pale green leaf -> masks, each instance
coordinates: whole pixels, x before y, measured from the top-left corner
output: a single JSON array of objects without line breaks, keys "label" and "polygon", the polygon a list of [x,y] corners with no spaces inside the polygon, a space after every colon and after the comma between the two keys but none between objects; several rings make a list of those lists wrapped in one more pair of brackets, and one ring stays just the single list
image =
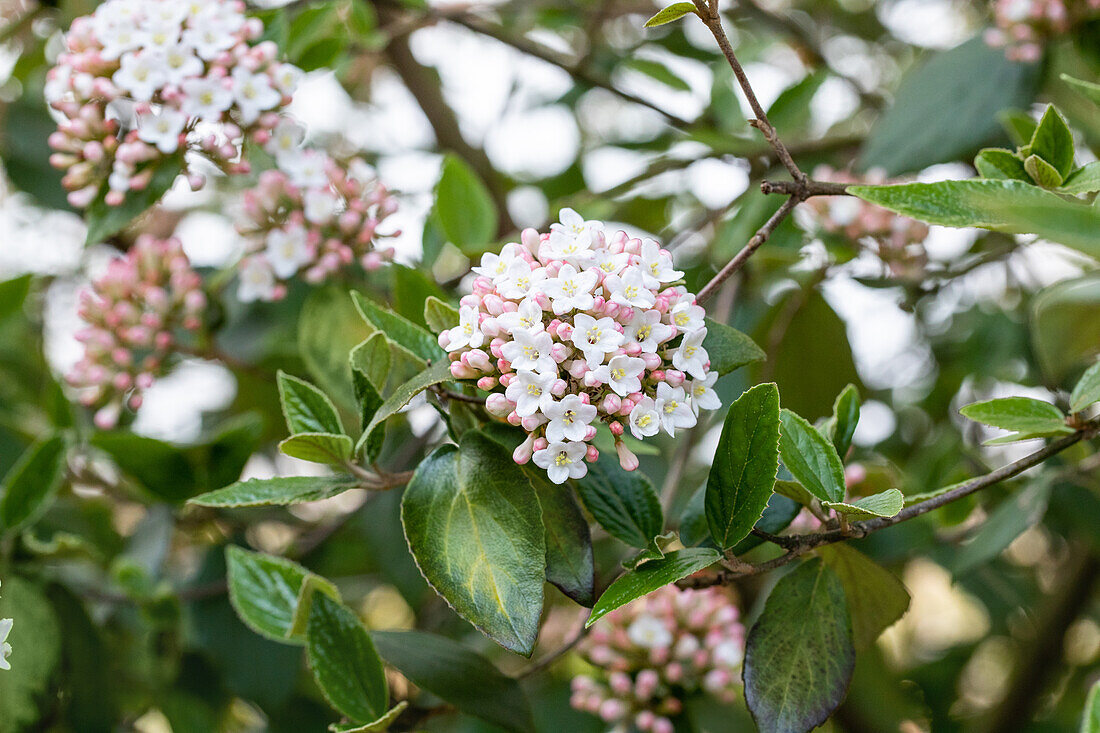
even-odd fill
[{"label": "pale green leaf", "polygon": [[846,502],[822,502],[822,506],[848,516],[865,517],[892,517],[897,515],[904,506],[905,498],[898,489],[889,489],[885,491],[852,501]]},{"label": "pale green leaf", "polygon": [[688,14],[697,13],[695,6],[690,2],[678,2],[665,7],[646,21],[645,27],[650,28],[666,24],[678,20]]},{"label": "pale green leaf", "polygon": [[417,394],[434,385],[452,379],[450,368],[450,362],[444,359],[428,368],[400,386],[378,407],[355,447],[356,452],[361,450],[376,427],[394,415],[411,401]]},{"label": "pale green leaf", "polygon": [[55,435],[32,445],[26,450],[4,478],[2,485],[3,493],[0,503],[0,528],[9,531],[30,523],[45,512],[64,478],[67,442],[62,435]]},{"label": "pale green leaf", "polygon": [[793,476],[811,493],[822,501],[842,502],[845,493],[844,470],[836,449],[826,438],[803,418],[785,408],[781,413],[780,453],[783,463]]},{"label": "pale green leaf", "polygon": [[706,322],[707,334],[702,345],[710,357],[712,370],[722,376],[750,363],[764,360],[767,354],[747,335],[729,326],[707,318]]},{"label": "pale green leaf", "polygon": [[313,385],[280,370],[277,374],[277,382],[281,405],[288,429],[291,434],[304,433],[329,433],[342,434],[343,430],[337,410],[328,397]]},{"label": "pale green leaf", "polygon": [[268,479],[249,479],[191,498],[188,503],[212,507],[251,507],[269,505],[281,506],[326,499],[356,487],[358,483],[356,479],[345,475],[330,476],[275,477]]},{"label": "pale green leaf", "polygon": [[638,598],[708,567],[712,565],[721,558],[721,554],[713,548],[697,547],[670,552],[661,559],[645,563],[635,570],[626,572],[606,589],[598,600],[586,623],[586,627],[591,625],[610,612]]},{"label": "pale green leaf", "polygon": [[827,565],[833,569],[843,585],[852,623],[853,637],[857,651],[862,651],[871,647],[883,632],[901,618],[909,607],[910,596],[902,582],[893,574],[866,556],[846,544],[840,543],[820,548],[819,552]]},{"label": "pale green leaf", "polygon": [[285,439],[279,443],[279,450],[289,456],[310,462],[328,464],[335,466],[342,466],[350,460],[354,448],[352,439],[346,435],[339,435],[328,433],[299,433]]},{"label": "pale green leaf", "polygon": [[441,177],[435,189],[435,213],[448,240],[467,253],[480,252],[494,237],[498,228],[498,212],[488,189],[474,171],[457,156],[449,155],[444,158]]},{"label": "pale green leaf", "polygon": [[962,415],[972,420],[1006,430],[1015,431],[1035,435],[1046,435],[1067,434],[1074,431],[1065,424],[1065,416],[1055,405],[1028,397],[1007,397],[967,405],[958,410]]},{"label": "pale green leaf", "polygon": [[1096,402],[1100,400],[1100,360],[1087,369],[1075,386],[1070,396],[1070,408],[1072,412],[1079,412]]}]

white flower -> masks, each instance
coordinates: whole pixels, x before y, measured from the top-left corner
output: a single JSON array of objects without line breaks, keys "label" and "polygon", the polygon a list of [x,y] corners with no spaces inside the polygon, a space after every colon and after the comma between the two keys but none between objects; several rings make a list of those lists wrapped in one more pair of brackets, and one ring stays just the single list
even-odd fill
[{"label": "white flower", "polygon": [[543,405],[551,401],[550,388],[557,379],[557,375],[553,373],[540,374],[529,370],[517,371],[517,377],[508,385],[505,394],[508,400],[516,403],[515,411],[521,417],[528,417],[535,414]]},{"label": "white flower", "polygon": [[705,327],[705,312],[702,307],[693,304],[685,301],[676,304],[669,312],[670,322],[682,332],[689,332]]},{"label": "white flower", "polygon": [[702,345],[707,333],[706,328],[702,328],[685,334],[679,347],[673,354],[672,361],[675,368],[698,379],[705,379],[707,375],[706,366],[709,361],[709,356]]},{"label": "white flower", "polygon": [[183,33],[183,41],[194,47],[200,57],[206,60],[211,60],[237,43],[237,38],[225,26],[218,16],[200,12],[197,17],[193,17],[193,25]]},{"label": "white flower", "polygon": [[499,293],[506,298],[517,300],[525,299],[531,292],[535,284],[540,282],[546,278],[545,268],[539,267],[533,270],[527,262],[521,259],[516,259],[509,266],[501,281],[497,285]]},{"label": "white flower", "polygon": [[155,27],[176,25],[177,29],[187,16],[187,8],[175,2],[165,1],[163,2],[151,2],[142,4],[142,9],[149,24]]},{"label": "white flower", "polygon": [[187,115],[201,119],[214,121],[219,119],[224,111],[232,106],[234,99],[233,92],[225,87],[220,79],[200,78],[185,79],[180,85],[184,96],[181,102],[181,108]]},{"label": "white flower", "polygon": [[236,66],[233,72],[233,91],[240,114],[242,122],[247,125],[252,124],[262,113],[278,105],[282,98],[281,94],[271,86],[270,79],[266,74],[254,74],[242,66]]},{"label": "white flower", "polygon": [[666,383],[659,383],[657,389],[657,396],[654,407],[659,416],[662,428],[671,436],[675,437],[675,428],[692,428],[698,420],[692,411],[687,397],[682,387],[673,388]]},{"label": "white flower", "polygon": [[473,348],[480,347],[484,342],[484,336],[480,330],[480,320],[479,310],[472,306],[462,306],[459,311],[460,317],[460,323],[449,331],[448,351],[455,351],[466,347]]},{"label": "white flower", "polygon": [[13,626],[13,619],[0,619],[0,670],[11,670],[10,662],[7,659],[12,650],[11,645],[6,641]]},{"label": "white flower", "polygon": [[687,391],[690,398],[693,412],[698,416],[699,410],[715,410],[721,408],[721,402],[713,387],[718,378],[718,372],[708,372],[705,379],[693,379],[689,384]]},{"label": "white flower", "polygon": [[278,277],[284,279],[292,277],[300,267],[311,261],[312,254],[308,245],[306,230],[300,226],[289,231],[281,229],[274,229],[269,232],[266,238],[266,252],[267,258],[273,270]]},{"label": "white flower", "polygon": [[326,171],[329,160],[328,155],[316,150],[304,150],[297,154],[283,155],[277,161],[281,169],[286,173],[292,184],[304,188],[321,188],[327,186],[329,182],[328,176]]},{"label": "white flower", "polygon": [[337,211],[338,200],[330,191],[322,189],[309,189],[303,195],[303,212],[306,219],[311,223],[321,225],[328,223]]},{"label": "white flower", "polygon": [[625,329],[624,336],[629,341],[637,342],[644,352],[655,353],[660,344],[672,337],[673,333],[672,327],[661,322],[662,314],[656,310],[644,310],[636,309],[631,322]]},{"label": "white flower", "polygon": [[621,276],[612,274],[605,277],[603,285],[611,295],[610,301],[626,306],[640,308],[651,308],[655,303],[655,296],[652,290],[645,285],[643,274],[641,269],[637,267],[628,267]]},{"label": "white flower", "polygon": [[543,317],[543,310],[533,298],[528,298],[521,302],[517,310],[503,313],[496,317],[496,321],[507,333],[512,334],[519,330],[524,330],[530,333],[534,333],[544,330]]},{"label": "white flower", "polygon": [[512,366],[516,370],[531,370],[549,374],[557,374],[558,366],[550,354],[553,343],[550,334],[544,331],[536,333],[520,330],[512,334],[514,340],[504,344],[501,348],[502,355]]},{"label": "white flower", "polygon": [[144,44],[145,34],[129,23],[120,22],[105,27],[98,31],[97,35],[104,48],[101,53],[102,57],[106,60],[118,59],[122,54],[139,48]]},{"label": "white flower", "polygon": [[565,264],[560,269],[557,277],[548,279],[542,285],[543,290],[551,299],[552,308],[555,314],[562,315],[572,310],[586,310],[592,307],[594,302],[592,291],[598,280],[598,275],[594,272],[589,271],[579,272],[571,265]]},{"label": "white flower", "polygon": [[575,236],[561,231],[553,231],[548,239],[549,251],[549,258],[557,260],[562,260],[570,264],[583,267],[588,265],[596,256],[592,249],[593,239],[592,233],[587,231]]},{"label": "white flower", "polygon": [[179,21],[165,21],[157,19],[145,24],[146,33],[143,48],[146,52],[151,51],[163,56],[165,52],[176,44],[179,39],[180,31]]},{"label": "white flower", "polygon": [[662,620],[650,614],[640,614],[627,629],[627,636],[634,645],[648,649],[666,648],[673,642],[673,635]]},{"label": "white flower", "polygon": [[504,280],[512,263],[518,259],[518,247],[515,243],[508,243],[502,248],[499,254],[488,252],[483,254],[480,265],[473,267],[472,271],[479,275],[492,279],[494,284],[498,284]]},{"label": "white flower", "polygon": [[287,95],[293,95],[297,88],[304,73],[297,67],[288,63],[281,63],[273,73],[273,80],[275,85],[282,94]]},{"label": "white flower", "polygon": [[715,646],[712,651],[712,658],[715,665],[731,668],[735,668],[740,666],[743,660],[743,653],[741,645],[732,640],[726,640]]},{"label": "white flower", "polygon": [[249,302],[259,300],[270,300],[274,297],[275,277],[270,265],[261,257],[253,257],[246,259],[241,265],[239,275],[238,299],[242,302]]},{"label": "white flower", "polygon": [[165,49],[162,56],[162,66],[168,82],[179,84],[185,79],[200,76],[203,71],[203,63],[194,53],[193,49],[185,44],[175,44]]},{"label": "white flower", "polygon": [[592,266],[602,271],[605,275],[618,274],[629,264],[629,256],[626,252],[614,253],[607,249],[599,249],[596,252]]},{"label": "white flower", "polygon": [[645,372],[645,363],[642,359],[625,355],[618,355],[611,358],[607,365],[602,365],[592,373],[601,383],[610,385],[614,392],[623,397],[641,390],[640,376]]},{"label": "white flower", "polygon": [[660,245],[654,240],[648,239],[643,241],[641,249],[641,269],[645,277],[646,286],[652,288],[658,288],[660,284],[673,282],[680,279],[684,276],[683,272],[675,270],[670,255],[662,253]]},{"label": "white flower", "polygon": [[828,203],[828,215],[834,224],[841,227],[845,227],[855,222],[861,212],[863,204],[860,200],[853,197],[842,196],[831,198]]},{"label": "white flower", "polygon": [[621,346],[624,339],[623,335],[615,327],[615,321],[609,317],[605,317],[598,320],[584,313],[575,315],[573,325],[572,342],[583,352],[589,367],[593,369],[603,363],[605,355]]},{"label": "white flower", "polygon": [[655,408],[655,400],[647,396],[640,400],[631,411],[629,417],[629,424],[632,434],[639,439],[656,435],[659,430],[661,422],[660,417]]},{"label": "white flower", "polygon": [[271,137],[264,146],[264,150],[278,159],[285,155],[296,155],[304,138],[304,128],[296,122],[288,118],[281,118],[272,131]]},{"label": "white flower", "polygon": [[543,414],[549,419],[549,423],[546,427],[546,439],[552,443],[560,443],[568,440],[575,441],[583,441],[589,425],[596,417],[597,411],[594,405],[584,403],[577,394],[568,394],[559,401],[548,400],[542,407]]},{"label": "white flower", "polygon": [[138,135],[141,140],[157,147],[162,153],[169,154],[175,152],[179,146],[179,137],[187,121],[186,115],[169,108],[163,108],[158,114],[150,113],[137,116],[137,127]]},{"label": "white flower", "polygon": [[149,54],[127,53],[122,56],[120,67],[111,77],[115,85],[129,93],[130,97],[138,101],[147,101],[151,100],[156,91],[166,82],[167,76],[160,58]]},{"label": "white flower", "polygon": [[550,228],[552,233],[560,233],[575,238],[602,230],[601,222],[594,220],[586,221],[574,210],[570,208],[562,208],[559,212],[560,223],[553,223]]},{"label": "white flower", "polygon": [[588,446],[582,442],[562,443],[549,443],[546,449],[533,452],[533,462],[538,466],[546,470],[551,481],[557,484],[563,483],[570,478],[579,479],[587,474],[587,465],[584,461]]}]

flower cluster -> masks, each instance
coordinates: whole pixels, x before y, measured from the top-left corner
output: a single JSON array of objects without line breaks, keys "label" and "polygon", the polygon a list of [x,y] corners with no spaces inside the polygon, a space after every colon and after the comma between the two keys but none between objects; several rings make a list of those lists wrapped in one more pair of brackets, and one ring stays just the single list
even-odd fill
[{"label": "flower cluster", "polygon": [[383,235],[378,231],[380,224],[397,209],[396,200],[361,159],[353,159],[345,165],[316,150],[300,148],[303,129],[289,119],[283,119],[265,141],[266,149],[275,156],[278,168],[261,174],[257,188],[245,191],[243,211],[236,227],[249,243],[240,267],[239,298],[243,301],[280,299],[286,292],[283,282],[301,271],[307,281],[318,284],[334,272],[357,261],[366,270],[373,270],[392,257],[394,249],[376,247],[379,236],[393,236],[396,232]]},{"label": "flower cluster", "polygon": [[[55,151],[50,163],[66,172],[63,180],[73,207],[87,207],[101,194],[108,205],[120,205],[128,191],[146,189],[156,171],[171,158],[178,158],[188,171],[184,150],[197,151],[228,174],[248,172],[250,166],[240,156],[246,139],[265,138],[281,119],[278,112],[288,104],[301,74],[297,67],[276,61],[277,47],[269,41],[251,45],[264,32],[261,21],[247,18],[242,0],[106,0],[91,15],[75,19],[66,38],[66,49],[48,74],[46,100],[64,118],[48,140]],[[187,178],[194,189],[203,185],[203,176],[192,171]]]},{"label": "flower cluster", "polygon": [[11,669],[10,663],[7,658],[11,653],[12,649],[7,639],[13,626],[13,619],[0,619],[0,670],[7,671]]},{"label": "flower cluster", "polygon": [[736,607],[721,589],[683,590],[670,584],[613,612],[597,624],[578,648],[585,659],[599,670],[594,674],[577,676],[572,681],[572,707],[598,715],[607,723],[654,733],[671,733],[675,729],[669,717],[681,712],[684,697],[703,691],[729,704],[738,693],[746,634]]},{"label": "flower cluster", "polygon": [[639,439],[695,426],[699,410],[721,407],[713,386],[717,378],[703,344],[707,333],[703,310],[680,281],[684,274],[674,269],[671,257],[656,241],[632,239],[623,231],[607,237],[600,222],[584,221],[576,212],[565,208],[547,235],[525,229],[520,242],[505,245],[499,254],[486,253],[474,271],[473,293],[461,299],[459,325],[439,335],[439,344],[451,353],[451,373],[457,379],[477,379],[478,388],[492,392],[486,400],[487,411],[525,429],[529,437],[513,453],[517,464],[533,460],[556,483],[584,476],[599,452],[591,444],[598,420],[607,424],[614,436],[621,466],[634,471],[639,461],[620,439],[627,429]]},{"label": "flower cluster", "polygon": [[985,33],[986,42],[993,47],[1005,47],[1006,56],[1013,61],[1035,62],[1041,59],[1044,44],[1049,40],[1058,38],[1070,32],[1078,23],[1100,15],[1100,0],[993,0],[994,27]]},{"label": "flower cluster", "polygon": [[98,408],[93,419],[99,428],[108,428],[116,425],[124,404],[135,410],[141,405],[143,393],[165,369],[167,359],[178,347],[176,330],[195,332],[200,328],[207,300],[201,288],[201,278],[192,267],[178,239],[160,240],[141,235],[127,254],[110,262],[105,273],[80,295],[79,316],[87,325],[76,336],[85,346],[85,354],[68,375],[69,384],[87,390],[81,397],[85,405]]}]

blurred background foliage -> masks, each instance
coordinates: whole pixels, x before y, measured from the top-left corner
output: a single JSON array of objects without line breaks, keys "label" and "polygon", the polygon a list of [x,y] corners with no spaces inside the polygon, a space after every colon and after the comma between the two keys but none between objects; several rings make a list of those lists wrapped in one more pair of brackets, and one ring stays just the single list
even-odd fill
[{"label": "blurred background foliage", "polygon": [[[346,292],[364,289],[420,322],[427,295],[453,295],[471,259],[528,226],[544,226],[562,206],[660,238],[673,249],[697,291],[781,203],[758,192],[757,183],[777,167],[753,129],[726,66],[699,24],[680,23],[643,33],[642,24],[658,8],[649,0],[538,0],[466,5],[403,0],[338,0],[254,9],[292,61],[311,73],[294,109],[321,145],[366,156],[403,199],[397,265],[321,287],[295,286],[281,303],[246,305],[221,298],[216,341],[203,358],[188,359],[115,431],[96,431],[60,377],[74,360],[74,294],[113,251],[129,248],[137,231],[178,234],[194,263],[217,280],[236,256],[231,220],[224,205],[239,182],[197,194],[175,190],[159,208],[110,241],[84,250],[82,223],[67,206],[45,142],[54,126],[42,98],[45,73],[71,20],[95,7],[91,0],[4,0],[0,42],[0,277],[0,475],[36,441],[60,434],[68,447],[47,512],[2,531],[0,616],[14,617],[12,672],[0,675],[0,731],[322,731],[334,718],[305,669],[300,649],[270,642],[244,628],[227,601],[223,548],[233,542],[288,556],[334,581],[373,629],[421,629],[457,638],[513,674],[525,665],[479,636],[426,587],[409,554],[399,523],[400,489],[295,507],[218,511],[182,505],[187,498],[247,475],[297,474],[316,469],[276,454],[274,444],[285,435],[274,383],[275,369],[311,378],[332,395],[351,425],[355,400],[345,355],[367,335]],[[756,381],[776,380],[786,406],[812,420],[827,415],[839,390],[858,384],[865,404],[855,448],[856,494],[896,485],[908,495],[952,483],[1021,456],[1028,446],[981,447],[987,431],[956,416],[960,404],[1011,393],[1060,398],[1100,349],[1100,283],[1092,262],[1059,246],[982,232],[935,230],[920,250],[900,252],[818,231],[804,218],[786,222],[743,272],[710,302],[711,315],[753,335],[769,359],[720,383],[724,404]],[[1100,662],[1100,464],[1080,445],[1054,464],[1035,511],[1013,510],[1020,479],[853,544],[900,575],[914,599],[909,614],[860,660],[847,700],[825,729],[839,731],[1073,731]],[[1100,117],[1057,80],[1062,72],[1093,81],[1100,75],[1100,28],[1086,26],[1049,43],[1039,63],[1015,63],[980,40],[990,9],[978,0],[745,0],[726,12],[734,45],[801,168],[883,168],[890,176],[965,177],[978,148],[1010,142],[999,120],[1007,112],[1054,100],[1083,139],[1082,160],[1100,151]],[[660,487],[671,529],[708,473],[718,419],[642,458],[642,470]],[[568,679],[578,663],[568,659],[523,682],[539,730],[600,731],[599,720],[568,708]],[[378,464],[398,471],[416,464],[441,425],[423,404],[389,429]],[[494,728],[444,705],[393,672],[394,697],[411,696],[418,704],[408,729],[479,731]],[[747,712],[701,702],[683,715],[682,730],[751,730]],[[537,655],[557,647],[578,624],[577,608],[554,595]],[[599,589],[615,577],[629,548],[600,533],[595,544]],[[488,195],[460,202],[469,216],[454,217],[447,181],[473,176]],[[750,619],[773,581],[764,575],[737,584],[739,602]]]}]

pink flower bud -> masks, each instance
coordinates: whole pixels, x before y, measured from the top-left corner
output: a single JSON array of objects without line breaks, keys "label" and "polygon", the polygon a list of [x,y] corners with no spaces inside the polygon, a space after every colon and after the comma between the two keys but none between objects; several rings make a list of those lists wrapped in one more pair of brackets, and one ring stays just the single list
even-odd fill
[{"label": "pink flower bud", "polygon": [[607,414],[614,414],[622,407],[622,399],[617,394],[608,394],[604,399],[600,407],[601,411]]},{"label": "pink flower bud", "polygon": [[624,431],[624,427],[622,423],[617,421],[613,421],[609,424],[609,428],[613,435],[617,437],[623,435]]},{"label": "pink flower bud", "polygon": [[599,456],[599,452],[597,448],[593,445],[589,445],[586,452],[585,460],[590,463],[594,463],[598,460]]},{"label": "pink flower bud", "polygon": [[534,436],[529,436],[524,442],[513,451],[513,458],[514,462],[520,465],[526,464],[531,458],[534,451]]},{"label": "pink flower bud", "polygon": [[[515,408],[514,404],[507,399],[502,393],[494,393],[487,396],[485,404],[487,411],[494,416],[506,418]],[[490,379],[486,377],[482,379]]]},{"label": "pink flower bud", "polygon": [[625,443],[621,441],[617,441],[615,446],[619,461],[622,468],[627,471],[633,471],[637,469],[639,465],[639,459],[635,454],[626,447]]},{"label": "pink flower bud", "polygon": [[665,370],[665,380],[671,387],[678,387],[682,385],[685,380],[685,376],[683,372],[673,369]]},{"label": "pink flower bud", "polygon": [[485,392],[493,389],[498,385],[498,378],[490,376],[481,377],[477,382],[477,387]]}]

